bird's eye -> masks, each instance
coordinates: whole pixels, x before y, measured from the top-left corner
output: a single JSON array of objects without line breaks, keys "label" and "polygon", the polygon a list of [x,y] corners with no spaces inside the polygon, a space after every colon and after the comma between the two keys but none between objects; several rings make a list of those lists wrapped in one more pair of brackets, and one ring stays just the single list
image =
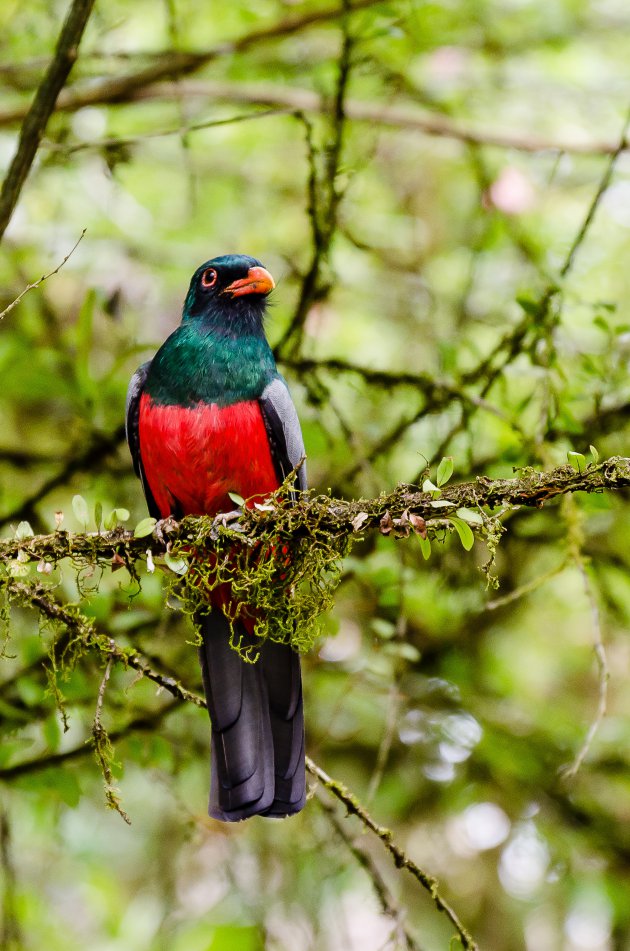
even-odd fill
[{"label": "bird's eye", "polygon": [[207,268],[202,274],[201,279],[201,283],[202,287],[207,288],[211,288],[216,284],[217,278],[217,271],[212,268]]}]

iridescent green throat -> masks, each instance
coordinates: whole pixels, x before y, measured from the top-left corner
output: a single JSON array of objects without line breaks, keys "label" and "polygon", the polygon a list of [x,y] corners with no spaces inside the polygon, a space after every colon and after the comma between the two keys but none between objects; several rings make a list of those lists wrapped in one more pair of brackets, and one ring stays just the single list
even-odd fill
[{"label": "iridescent green throat", "polygon": [[259,397],[267,384],[277,375],[275,360],[268,344],[262,333],[233,336],[195,320],[183,322],[165,342],[152,361],[144,390],[157,404],[190,407],[200,402],[213,403],[223,406]]}]

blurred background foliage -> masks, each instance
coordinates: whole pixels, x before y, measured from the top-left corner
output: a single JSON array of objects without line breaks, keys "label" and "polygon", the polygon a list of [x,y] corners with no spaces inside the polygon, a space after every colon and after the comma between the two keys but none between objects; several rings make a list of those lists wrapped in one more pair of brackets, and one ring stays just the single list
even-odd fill
[{"label": "blurred background foliage", "polygon": [[[71,77],[5,237],[0,262],[0,310],[85,237],[60,272],[25,297],[0,325],[0,522],[9,537],[23,518],[38,532],[51,531],[58,510],[73,531],[72,496],[130,509],[133,524],[146,513],[123,439],[124,396],[130,375],[176,325],[190,274],[212,255],[237,250],[261,258],[277,280],[267,330],[302,417],[311,485],[350,498],[416,482],[446,454],[454,457],[456,479],[512,476],[514,467],[562,465],[569,449],[627,455],[629,409],[630,159],[618,146],[630,101],[627,50],[630,10],[623,0],[472,0],[363,2],[357,12],[296,0],[221,3],[113,0],[95,6]],[[469,554],[449,537],[424,561],[417,541],[367,536],[349,558],[324,640],[304,662],[308,750],[315,760],[354,791],[415,861],[433,875],[482,948],[498,951],[620,951],[630,949],[630,640],[628,501],[620,492],[508,513],[495,567],[500,588],[488,590],[480,567],[489,557],[480,541]],[[227,827],[206,818],[209,730],[205,712],[175,701],[130,670],[114,669],[104,697],[103,720],[115,744],[118,788],[132,827],[104,806],[103,781],[88,744],[104,663],[92,655],[60,682],[70,729],[64,728],[43,667],[52,636],[30,612],[13,609],[0,680],[0,858],[3,880],[1,946],[8,949],[179,951],[447,949],[454,930],[415,883],[399,872],[354,818],[340,821],[386,881],[401,914],[384,915],[373,886],[315,797],[297,818]],[[143,576],[140,591],[123,572],[81,578],[83,610],[122,645],[133,644],[159,670],[198,690],[200,678],[188,623],[164,605],[159,578]],[[21,121],[52,52],[67,2],[5,0],[0,7],[0,167],[9,166]],[[77,599],[77,581],[69,564],[52,575],[60,601]],[[606,716],[597,722],[605,682],[593,653],[600,634],[605,642],[609,679]],[[590,727],[599,728],[577,771],[573,769]]]}]

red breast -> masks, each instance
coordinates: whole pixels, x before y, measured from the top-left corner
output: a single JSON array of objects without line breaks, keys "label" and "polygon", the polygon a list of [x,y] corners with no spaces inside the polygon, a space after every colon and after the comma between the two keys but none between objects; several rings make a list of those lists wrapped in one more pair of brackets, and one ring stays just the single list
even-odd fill
[{"label": "red breast", "polygon": [[163,518],[172,513],[213,515],[233,509],[235,505],[227,493],[236,493],[246,499],[263,497],[277,488],[279,484],[260,407],[256,400],[246,401],[223,407],[213,404],[200,403],[192,407],[156,404],[145,392],[140,400],[139,435],[141,459],[149,487]]}]

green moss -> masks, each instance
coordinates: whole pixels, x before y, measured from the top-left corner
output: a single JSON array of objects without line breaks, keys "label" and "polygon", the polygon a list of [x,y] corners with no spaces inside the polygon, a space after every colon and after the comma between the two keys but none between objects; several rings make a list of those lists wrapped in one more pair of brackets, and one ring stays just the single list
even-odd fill
[{"label": "green moss", "polygon": [[[272,497],[275,517],[271,528],[268,518],[253,515],[254,527],[246,538],[235,528],[214,525],[209,519],[186,519],[192,530],[184,538],[173,545],[171,555],[187,559],[189,567],[184,577],[171,583],[185,612],[195,618],[211,610],[210,595],[214,592],[213,602],[220,601],[232,627],[232,645],[244,659],[254,662],[265,639],[291,645],[296,651],[305,652],[311,649],[320,631],[320,618],[332,605],[335,591],[340,579],[342,560],[350,550],[352,539],[342,532],[337,537],[318,525],[316,508],[309,509],[309,525],[296,533],[296,511],[293,503],[281,489]],[[253,626],[254,640],[242,637],[240,619],[248,619]]]}]

